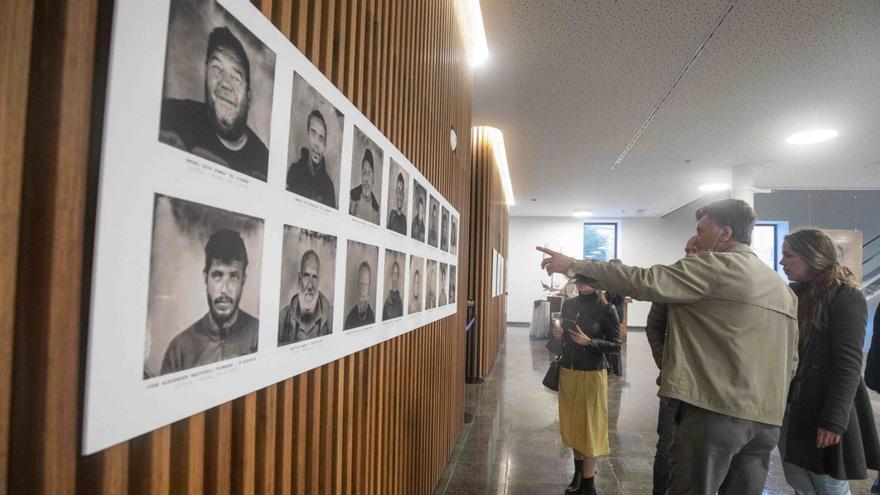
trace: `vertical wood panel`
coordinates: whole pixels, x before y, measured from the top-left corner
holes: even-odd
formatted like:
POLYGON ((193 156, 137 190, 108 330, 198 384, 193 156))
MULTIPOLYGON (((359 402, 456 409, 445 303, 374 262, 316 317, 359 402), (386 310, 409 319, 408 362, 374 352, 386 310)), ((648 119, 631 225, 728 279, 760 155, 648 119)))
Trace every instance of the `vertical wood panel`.
POLYGON ((7 494, 7 474, 9 439, 9 414, 12 372, 13 329, 18 252, 21 185, 25 140, 25 126, 27 110, 28 74, 24 69, 30 65, 33 6, 32 2, 0 2, 0 144, 0 168, 3 172, 0 182, 0 231, 4 232, 0 240, 0 273, 4 274, 0 281, 0 495, 7 494))
MULTIPOLYGON (((80 428, 77 408, 82 399, 80 366, 84 326, 69 317, 80 313, 90 239, 86 178, 97 169, 100 141, 90 143, 90 134, 99 135, 106 61, 94 53, 106 50, 108 29, 95 30, 97 15, 111 19, 113 0, 38 0, 32 9, 30 2, 3 2, 0 12, 0 99, 0 132, 4 145, 0 152, 4 173, 0 203, 4 231, 22 234, 4 237, 4 271, 14 283, 0 286, 0 493, 69 493, 92 494, 128 493, 163 494, 340 493, 399 494, 430 493, 460 433, 464 401, 465 355, 464 316, 460 313, 85 458, 77 456, 80 428)), ((386 0, 251 0, 414 164, 460 212, 458 308, 464 310, 470 234, 470 72, 464 61, 464 45, 458 34, 453 1, 421 2, 386 0), (449 152, 447 136, 451 126, 459 133, 459 152, 449 152)))

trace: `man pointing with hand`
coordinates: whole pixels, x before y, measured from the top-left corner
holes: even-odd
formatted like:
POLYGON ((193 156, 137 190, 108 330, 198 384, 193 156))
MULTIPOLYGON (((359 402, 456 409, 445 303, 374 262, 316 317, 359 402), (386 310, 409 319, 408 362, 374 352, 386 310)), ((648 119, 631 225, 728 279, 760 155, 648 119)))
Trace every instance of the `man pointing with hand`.
POLYGON ((622 264, 575 259, 544 248, 536 248, 549 256, 540 264, 547 272, 586 277, 594 287, 642 300, 668 304, 668 324, 659 395, 681 401, 674 443, 675 464, 668 494, 762 494, 769 464, 769 454, 777 443, 789 386, 797 364, 797 298, 777 273, 762 262, 749 247, 755 218, 752 208, 741 200, 725 199, 697 210, 697 255, 681 259, 672 265, 647 268, 631 267, 622 264))

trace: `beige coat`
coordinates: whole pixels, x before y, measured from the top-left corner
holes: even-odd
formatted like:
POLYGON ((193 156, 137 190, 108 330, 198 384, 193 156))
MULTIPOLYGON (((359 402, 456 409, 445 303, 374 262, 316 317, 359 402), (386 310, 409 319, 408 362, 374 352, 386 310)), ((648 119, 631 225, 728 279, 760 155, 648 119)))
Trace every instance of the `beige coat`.
POLYGON ((570 271, 595 279, 595 287, 630 296, 636 299, 669 304, 667 333, 662 364, 660 396, 674 398, 725 415, 773 425, 781 425, 789 386, 796 370, 798 337, 797 316, 797 298, 777 273, 761 262, 748 246, 739 244, 728 252, 708 252, 683 259, 672 265, 641 268, 612 263, 577 261, 570 271))

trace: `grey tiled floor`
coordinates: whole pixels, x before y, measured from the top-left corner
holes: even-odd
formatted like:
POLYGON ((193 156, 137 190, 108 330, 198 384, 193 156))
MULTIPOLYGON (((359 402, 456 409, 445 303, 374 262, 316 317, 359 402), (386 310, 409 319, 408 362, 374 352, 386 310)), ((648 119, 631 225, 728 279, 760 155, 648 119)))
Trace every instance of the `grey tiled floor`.
MULTIPOLYGON (((561 494, 573 471, 570 452, 559 438, 556 395, 541 387, 541 380, 549 364, 549 356, 542 341, 530 341, 527 329, 510 326, 505 343, 491 374, 483 384, 467 385, 467 412, 473 415, 473 421, 467 424, 446 470, 435 491, 435 495, 506 494, 561 494)), ((644 334, 631 331, 623 352, 625 376, 609 380, 609 414, 611 455, 599 459, 597 487, 600 495, 651 494, 653 453, 656 441, 657 389, 655 382, 657 373, 644 334)), ((792 490, 785 484, 778 455, 774 452, 764 494, 792 494, 792 490)), ((871 481, 851 482, 853 495, 868 494, 871 481)), ((875 412, 880 405, 875 401, 875 412)))

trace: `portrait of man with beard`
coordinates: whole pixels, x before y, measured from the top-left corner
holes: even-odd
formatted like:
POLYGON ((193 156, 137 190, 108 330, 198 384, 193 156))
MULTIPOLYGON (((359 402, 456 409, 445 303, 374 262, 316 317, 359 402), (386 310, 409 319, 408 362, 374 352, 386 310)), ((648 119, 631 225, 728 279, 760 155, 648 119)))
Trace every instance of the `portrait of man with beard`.
POLYGON ((332 304, 319 288, 321 272, 321 263, 318 254, 313 250, 309 249, 302 256, 298 278, 298 293, 291 298, 288 304, 281 309, 279 317, 278 344, 279 346, 332 334, 333 312, 332 304))
POLYGON ((203 273, 208 309, 206 314, 172 339, 163 357, 160 374, 171 373, 252 353, 257 351, 259 320, 241 309, 239 305, 247 277, 248 257, 244 242, 238 232, 228 229, 219 229, 211 235, 205 247, 205 261, 203 273))
POLYGON ((456 299, 456 267, 449 265, 449 303, 451 304, 455 303, 456 299))
POLYGON ((427 260, 427 278, 426 282, 427 286, 426 291, 426 309, 432 309, 437 307, 437 295, 436 291, 437 283, 437 261, 431 260, 427 260))
POLYGON ((434 247, 438 247, 439 213, 439 202, 436 198, 432 197, 430 199, 430 213, 428 227, 428 244, 434 247))
POLYGON ((410 261, 410 270, 412 277, 409 293, 408 314, 411 315, 422 311, 424 308, 422 293, 422 280, 424 268, 424 259, 416 256, 411 256, 410 261))
POLYGON ((447 298, 447 263, 440 263, 440 278, 439 295, 439 299, 438 306, 444 306, 448 303, 447 298))
POLYGON ((407 213, 408 209, 407 198, 407 187, 409 180, 409 175, 393 158, 390 161, 391 165, 388 188, 388 203, 387 207, 388 215, 386 225, 388 229, 405 236, 407 233, 407 213))
POLYGON ((293 91, 291 107, 288 152, 288 166, 286 178, 286 189, 295 194, 328 207, 336 209, 338 204, 337 186, 340 178, 341 156, 344 127, 344 116, 321 92, 302 77, 298 72, 294 72, 293 91))
POLYGON ((182 2, 172 1, 166 65, 166 76, 161 110, 159 136, 160 141, 262 181, 267 181, 268 158, 269 120, 271 111, 272 83, 274 76, 274 54, 245 29, 221 7, 212 1, 182 2), (199 54, 192 51, 199 46, 205 47, 204 41, 194 40, 195 36, 202 36, 206 27, 219 22, 229 24, 213 27, 207 35, 207 47, 199 54), (202 95, 198 100, 193 90, 197 83, 192 78, 202 76, 202 95), (252 121, 259 121, 263 140, 249 123, 249 116, 252 121), (259 96, 255 92, 257 75, 270 81, 261 81, 259 96), (254 116, 255 101, 259 97, 261 113, 254 116), (251 66, 255 56, 260 67, 251 66), (242 37, 247 37, 248 49, 242 42, 242 37))
POLYGON ((402 269, 405 265, 405 259, 406 255, 404 253, 386 249, 385 252, 385 274, 384 281, 385 289, 384 291, 385 297, 382 314, 382 320, 389 320, 403 316, 403 303, 401 290, 402 286, 402 281, 405 276, 402 272, 402 269))
POLYGON ((349 203, 349 214, 376 225, 380 225, 380 206, 382 198, 383 184, 383 150, 365 133, 355 125, 352 149, 351 178, 350 184, 354 187, 350 190, 349 203))
POLYGON ((362 261, 358 269, 357 290, 357 301, 348 314, 345 320, 344 326, 344 330, 348 330, 375 323, 375 314, 370 303, 370 290, 372 282, 372 269, 367 261, 362 261))
POLYGON ((425 242, 425 235, 426 231, 425 224, 426 200, 426 191, 424 187, 414 181, 414 214, 411 229, 411 237, 421 242, 425 242))

